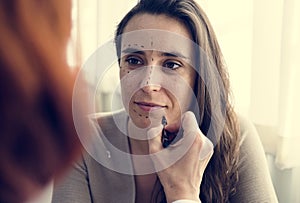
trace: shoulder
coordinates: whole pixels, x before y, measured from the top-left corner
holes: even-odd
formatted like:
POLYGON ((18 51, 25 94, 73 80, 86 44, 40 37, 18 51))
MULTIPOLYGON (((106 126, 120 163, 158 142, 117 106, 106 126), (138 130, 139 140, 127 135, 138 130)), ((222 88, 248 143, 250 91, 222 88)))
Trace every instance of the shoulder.
POLYGON ((249 119, 242 115, 238 114, 237 117, 240 129, 240 135, 242 140, 244 139, 248 136, 254 136, 258 138, 258 134, 256 129, 254 125, 250 120, 251 119, 249 119))
POLYGON ((253 123, 249 119, 244 116, 240 115, 238 115, 238 119, 240 130, 240 166, 242 170, 243 166, 243 165, 247 165, 247 163, 249 163, 253 161, 253 163, 257 161, 258 160, 265 159, 265 155, 264 151, 263 146, 258 133, 253 123))
POLYGON ((91 122, 92 133, 90 133, 89 140, 85 148, 96 160, 101 159, 105 156, 107 152, 118 151, 129 152, 129 146, 127 136, 127 128, 128 116, 125 110, 120 110, 118 111, 92 114, 88 116, 91 122))
POLYGON ((241 150, 244 151, 243 148, 254 148, 257 150, 258 148, 260 152, 264 153, 263 150, 262 144, 257 130, 252 121, 244 116, 240 115, 237 116, 240 130, 240 142, 241 150))
POLYGON ((231 198, 232 202, 277 202, 276 195, 272 184, 271 179, 268 168, 264 150, 263 146, 258 133, 253 123, 249 119, 242 116, 238 114, 238 119, 240 127, 240 149, 238 169, 239 179, 238 183, 236 187, 236 194, 231 198))

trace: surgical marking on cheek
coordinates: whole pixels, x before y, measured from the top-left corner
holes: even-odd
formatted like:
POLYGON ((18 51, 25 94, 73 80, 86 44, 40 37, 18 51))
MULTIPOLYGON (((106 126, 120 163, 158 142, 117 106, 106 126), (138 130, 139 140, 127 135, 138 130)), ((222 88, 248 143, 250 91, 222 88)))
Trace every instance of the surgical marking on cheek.
POLYGON ((125 72, 130 73, 130 71, 125 69, 124 67, 120 66, 120 69, 122 69, 122 72, 125 73, 125 72))

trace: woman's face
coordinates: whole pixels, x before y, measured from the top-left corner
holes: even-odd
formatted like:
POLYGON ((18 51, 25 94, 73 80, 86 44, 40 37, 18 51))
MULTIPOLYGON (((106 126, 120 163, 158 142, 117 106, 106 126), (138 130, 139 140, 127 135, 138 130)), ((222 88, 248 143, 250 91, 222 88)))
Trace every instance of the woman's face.
POLYGON ((140 128, 146 128, 150 126, 154 116, 159 115, 156 119, 161 121, 161 116, 165 115, 169 124, 176 124, 174 130, 179 126, 181 115, 188 109, 192 99, 196 73, 192 66, 193 62, 193 43, 191 43, 191 34, 184 24, 176 19, 163 15, 140 14, 133 17, 128 23, 125 28, 122 36, 120 66, 120 74, 123 104, 134 124, 140 128))

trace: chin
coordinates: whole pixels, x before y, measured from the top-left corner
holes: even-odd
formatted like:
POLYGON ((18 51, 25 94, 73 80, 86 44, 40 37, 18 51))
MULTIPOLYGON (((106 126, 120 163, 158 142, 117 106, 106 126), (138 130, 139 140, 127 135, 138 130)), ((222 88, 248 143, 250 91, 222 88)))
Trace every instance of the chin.
POLYGON ((149 119, 133 119, 133 122, 138 128, 145 129, 149 128, 151 123, 149 119))
POLYGON ((130 117, 132 121, 136 126, 136 127, 144 129, 150 127, 151 122, 149 118, 143 117, 145 116, 141 117, 136 115, 132 115, 132 114, 131 112, 130 117))

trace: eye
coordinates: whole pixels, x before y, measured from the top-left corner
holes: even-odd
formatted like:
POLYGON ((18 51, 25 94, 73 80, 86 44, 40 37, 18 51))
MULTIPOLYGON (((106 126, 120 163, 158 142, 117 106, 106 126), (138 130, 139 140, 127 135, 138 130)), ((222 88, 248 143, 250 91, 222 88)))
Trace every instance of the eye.
POLYGON ((170 69, 175 70, 183 66, 182 65, 182 64, 178 62, 172 61, 168 61, 164 63, 163 66, 170 69))
POLYGON ((143 65, 143 61, 137 57, 131 56, 129 56, 125 61, 130 65, 143 65))

